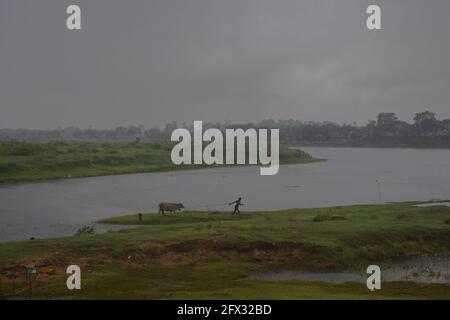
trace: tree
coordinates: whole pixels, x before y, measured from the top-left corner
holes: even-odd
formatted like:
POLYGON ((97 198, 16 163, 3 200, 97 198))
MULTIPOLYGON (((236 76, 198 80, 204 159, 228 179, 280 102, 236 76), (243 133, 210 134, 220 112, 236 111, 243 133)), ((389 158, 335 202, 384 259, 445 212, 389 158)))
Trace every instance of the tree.
POLYGON ((419 136, 431 136, 435 134, 437 130, 439 124, 435 117, 435 114, 429 111, 424 111, 426 112, 416 113, 414 117, 415 126, 417 130, 419 136))
POLYGON ((399 121, 395 113, 379 113, 377 117, 377 129, 378 135, 382 137, 387 136, 395 136, 397 130, 397 126, 399 122, 399 121))

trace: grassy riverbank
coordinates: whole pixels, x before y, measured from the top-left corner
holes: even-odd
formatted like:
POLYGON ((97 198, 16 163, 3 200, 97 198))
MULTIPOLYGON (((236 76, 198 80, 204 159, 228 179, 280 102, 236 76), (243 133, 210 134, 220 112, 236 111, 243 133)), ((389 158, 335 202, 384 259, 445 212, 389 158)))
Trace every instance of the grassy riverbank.
POLYGON ((37 266, 39 274, 33 293, 35 297, 138 299, 208 298, 265 299, 345 298, 364 299, 429 298, 450 299, 449 285, 439 284, 418 284, 402 282, 383 283, 382 291, 369 292, 364 283, 328 284, 320 282, 251 280, 248 276, 257 271, 293 268, 318 271, 356 269, 391 261, 402 261, 421 256, 450 255, 450 208, 443 206, 422 208, 411 203, 383 204, 311 209, 297 209, 269 212, 244 212, 242 218, 232 217, 229 212, 184 212, 174 215, 143 214, 143 222, 139 224, 136 214, 102 220, 103 223, 131 225, 138 224, 135 228, 98 235, 86 235, 74 237, 17 242, 0 244, 0 274, 3 297, 24 297, 24 267, 37 266), (82 291, 68 291, 65 286, 65 266, 76 263, 82 270, 82 291))
MULTIPOLYGON (((74 142, 62 142, 32 143, 11 141, 13 142, 0 142, 0 183, 11 182, 95 176, 131 173, 148 172, 202 168, 207 166, 183 165, 177 166, 172 163, 170 155, 173 144, 166 142, 145 143, 141 142, 113 143, 86 142, 82 143, 74 142)), ((308 154, 298 150, 280 147, 280 164, 305 163, 319 161, 308 154)))

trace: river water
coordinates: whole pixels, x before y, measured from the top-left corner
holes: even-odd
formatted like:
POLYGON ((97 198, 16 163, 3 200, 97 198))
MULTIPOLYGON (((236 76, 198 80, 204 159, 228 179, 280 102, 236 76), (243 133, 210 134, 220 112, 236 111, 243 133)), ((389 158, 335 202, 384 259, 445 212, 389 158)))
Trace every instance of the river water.
POLYGON ((309 147, 301 148, 315 157, 329 159, 325 162, 281 166, 278 174, 274 176, 259 176, 259 167, 234 167, 172 172, 121 175, 40 182, 0 185, 0 242, 25 239, 70 235, 79 227, 102 218, 130 213, 156 211, 158 202, 182 202, 188 210, 231 210, 225 204, 243 196, 244 210, 265 210, 302 207, 315 207, 339 205, 415 200, 450 199, 450 150, 351 148, 329 148, 309 147))

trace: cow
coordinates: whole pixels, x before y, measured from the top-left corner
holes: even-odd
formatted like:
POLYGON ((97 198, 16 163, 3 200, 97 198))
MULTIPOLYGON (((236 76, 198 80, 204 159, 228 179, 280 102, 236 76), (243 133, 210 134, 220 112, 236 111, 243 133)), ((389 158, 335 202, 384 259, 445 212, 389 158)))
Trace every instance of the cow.
POLYGON ((185 208, 183 204, 181 203, 173 203, 161 202, 163 203, 159 203, 159 214, 163 214, 164 215, 166 210, 167 211, 170 212, 175 213, 183 208, 185 208))

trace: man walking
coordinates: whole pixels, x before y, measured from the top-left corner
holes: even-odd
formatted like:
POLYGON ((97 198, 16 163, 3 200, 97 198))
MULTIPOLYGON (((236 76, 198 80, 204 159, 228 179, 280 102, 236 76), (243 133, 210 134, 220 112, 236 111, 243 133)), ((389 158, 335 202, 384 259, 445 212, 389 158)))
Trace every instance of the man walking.
POLYGON ((242 204, 244 203, 241 203, 242 198, 240 197, 239 196, 238 200, 237 200, 233 202, 229 203, 229 205, 235 204, 233 213, 232 214, 233 217, 235 214, 238 214, 240 218, 241 217, 239 207, 240 206, 244 205, 242 204))

